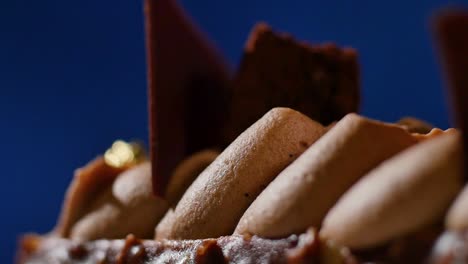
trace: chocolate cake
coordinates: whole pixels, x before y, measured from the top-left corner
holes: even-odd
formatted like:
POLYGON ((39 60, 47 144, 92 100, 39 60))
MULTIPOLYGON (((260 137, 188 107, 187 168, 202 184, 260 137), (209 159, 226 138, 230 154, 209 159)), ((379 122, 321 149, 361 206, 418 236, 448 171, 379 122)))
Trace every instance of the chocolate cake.
POLYGON ((396 123, 386 123, 358 115, 359 97, 359 71, 356 51, 331 44, 304 44, 285 34, 277 33, 264 23, 256 25, 248 39, 239 69, 233 75, 216 51, 188 19, 174 0, 146 0, 150 127, 150 158, 138 144, 116 141, 109 150, 76 172, 65 198, 62 211, 55 229, 47 235, 24 235, 19 246, 17 263, 340 263, 467 263, 468 194, 465 165, 466 100, 464 67, 468 58, 468 12, 443 13, 436 22, 436 34, 455 103, 458 129, 440 130, 421 120, 406 118, 396 123))

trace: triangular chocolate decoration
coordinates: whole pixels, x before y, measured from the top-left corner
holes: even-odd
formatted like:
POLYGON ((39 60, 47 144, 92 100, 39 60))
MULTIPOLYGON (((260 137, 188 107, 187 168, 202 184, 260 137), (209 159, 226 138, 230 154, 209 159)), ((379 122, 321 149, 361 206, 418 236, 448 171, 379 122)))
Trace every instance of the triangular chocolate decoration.
POLYGON ((186 156, 204 148, 219 146, 222 139, 221 132, 228 108, 227 101, 228 80, 229 74, 222 58, 218 55, 213 47, 193 25, 175 1, 171 0, 145 0, 148 65, 149 110, 151 155, 153 170, 153 188, 156 195, 163 196, 167 182, 175 166, 186 156))
POLYGON ((451 98, 453 115, 456 126, 460 128, 463 136, 464 166, 464 178, 468 181, 468 172, 466 167, 468 164, 468 90, 468 11, 458 10, 448 11, 437 17, 435 25, 435 35, 441 58, 444 72, 449 89, 451 98))

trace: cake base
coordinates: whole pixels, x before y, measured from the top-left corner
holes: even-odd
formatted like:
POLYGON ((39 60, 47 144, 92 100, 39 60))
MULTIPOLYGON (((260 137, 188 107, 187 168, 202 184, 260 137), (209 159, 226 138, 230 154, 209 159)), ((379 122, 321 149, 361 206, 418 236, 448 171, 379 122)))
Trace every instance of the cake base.
POLYGON ((99 240, 82 243, 52 236, 44 237, 30 235, 23 238, 18 258, 18 263, 25 264, 48 263, 65 263, 69 264, 78 263, 127 263, 131 264, 146 263, 150 264, 157 263, 357 263, 347 249, 335 247, 329 243, 324 243, 318 239, 314 230, 310 229, 306 233, 299 235, 294 235, 281 239, 266 239, 255 236, 250 237, 237 235, 221 237, 216 239, 186 240, 182 241, 170 240, 155 241, 151 240, 140 240, 131 235, 123 240, 99 240))

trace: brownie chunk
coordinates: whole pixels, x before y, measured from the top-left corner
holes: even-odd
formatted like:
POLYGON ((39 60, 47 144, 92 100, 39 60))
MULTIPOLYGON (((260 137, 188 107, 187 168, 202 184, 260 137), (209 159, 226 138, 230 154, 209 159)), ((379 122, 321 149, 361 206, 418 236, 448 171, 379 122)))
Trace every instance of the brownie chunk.
POLYGON ((326 125, 339 119, 349 112, 357 112, 359 103, 359 72, 356 51, 347 48, 341 49, 334 44, 316 45, 310 45, 298 42, 288 35, 274 33, 266 24, 261 23, 255 26, 246 44, 244 55, 237 73, 233 81, 233 87, 231 91, 231 108, 229 120, 226 130, 226 141, 230 142, 273 107, 289 107, 299 111, 313 119, 326 125))

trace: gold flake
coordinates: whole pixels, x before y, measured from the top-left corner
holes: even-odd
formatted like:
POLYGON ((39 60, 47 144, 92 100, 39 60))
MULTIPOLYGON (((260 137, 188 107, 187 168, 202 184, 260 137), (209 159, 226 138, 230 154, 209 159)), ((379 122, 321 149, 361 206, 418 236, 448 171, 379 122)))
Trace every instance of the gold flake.
POLYGON ((119 168, 135 164, 141 161, 145 157, 143 149, 141 145, 137 143, 128 143, 122 140, 116 140, 109 149, 105 152, 104 157, 105 162, 110 166, 114 167, 119 168))

